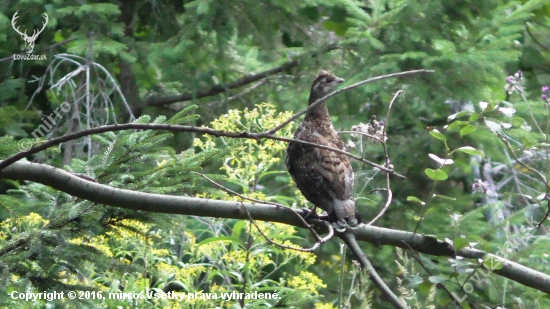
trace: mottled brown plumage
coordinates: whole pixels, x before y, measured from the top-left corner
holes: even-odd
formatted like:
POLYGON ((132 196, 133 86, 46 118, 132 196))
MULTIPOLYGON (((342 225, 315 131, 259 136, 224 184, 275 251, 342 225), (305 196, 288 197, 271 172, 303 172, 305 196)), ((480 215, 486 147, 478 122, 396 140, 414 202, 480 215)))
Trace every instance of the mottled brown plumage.
MULTIPOLYGON (((336 223, 337 227, 354 226, 358 224, 360 220, 356 215, 355 204, 351 197, 354 176, 352 168, 346 155, 328 150, 297 143, 288 143, 286 162, 288 170, 302 194, 314 205, 326 211, 329 215, 329 220, 336 223)), ((304 120, 293 135, 295 139, 301 140, 343 150, 345 149, 343 142, 334 129, 325 101, 307 113, 304 120)), ((329 71, 321 70, 312 84, 309 100, 310 105, 327 94, 344 81, 329 71)))

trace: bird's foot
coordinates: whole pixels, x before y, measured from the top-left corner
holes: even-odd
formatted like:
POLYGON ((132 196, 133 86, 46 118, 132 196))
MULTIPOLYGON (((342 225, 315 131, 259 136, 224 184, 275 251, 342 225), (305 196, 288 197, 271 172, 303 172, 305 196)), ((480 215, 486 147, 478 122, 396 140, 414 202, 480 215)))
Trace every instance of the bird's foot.
POLYGON ((357 219, 355 218, 341 218, 334 221, 333 220, 332 225, 335 230, 339 232, 343 232, 348 228, 354 227, 358 225, 359 223, 357 219))
POLYGON ((345 219, 338 219, 337 221, 333 222, 332 223, 333 228, 337 231, 340 232, 344 232, 349 226, 345 219))

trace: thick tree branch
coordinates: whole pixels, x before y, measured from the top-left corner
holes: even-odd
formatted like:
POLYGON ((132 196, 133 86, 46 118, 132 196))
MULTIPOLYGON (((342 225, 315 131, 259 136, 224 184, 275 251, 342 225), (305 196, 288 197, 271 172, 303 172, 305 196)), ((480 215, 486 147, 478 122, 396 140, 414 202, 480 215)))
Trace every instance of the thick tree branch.
MULTIPOLYGON (((188 197, 142 193, 129 190, 114 188, 86 180, 60 169, 46 165, 34 163, 18 162, 7 167, 0 172, 0 179, 26 180, 41 183, 77 197, 101 204, 137 210, 188 215, 204 216, 222 218, 231 218, 247 220, 248 216, 243 207, 247 209, 249 214, 256 220, 263 220, 283 223, 304 228, 303 223, 289 208, 264 204, 251 204, 234 201, 211 200, 188 197)), ((490 258, 494 259, 495 268, 491 272, 546 293, 550 293, 550 276, 501 257, 475 249, 465 248, 455 253, 452 245, 434 238, 409 232, 371 226, 361 225, 353 229, 357 239, 379 245, 389 245, 418 251, 429 255, 454 257, 458 255, 470 259, 476 259, 490 258)), ((304 210, 297 210, 300 214, 305 215, 304 210)))
MULTIPOLYGON (((352 230, 347 229, 342 233, 337 234, 347 245, 355 256, 359 261, 364 272, 366 270, 374 283, 395 308, 402 309, 406 309, 408 308, 395 294, 386 284, 372 265, 360 247, 352 230)), ((313 228, 303 220, 303 224, 307 226, 317 239, 316 243, 310 248, 306 248, 306 249, 280 244, 266 236, 249 213, 247 212, 249 219, 263 237, 269 242, 282 248, 291 249, 301 251, 310 252, 316 250, 322 243, 326 242, 332 238, 334 230, 328 221, 319 221, 326 224, 329 229, 329 235, 324 238, 320 238, 313 228)), ((264 203, 260 200, 248 198, 217 183, 203 174, 195 173, 201 176, 214 185, 231 194, 250 201, 264 203)), ((272 205, 278 203, 268 202, 264 202, 272 205)), ((284 206, 279 204, 279 206, 284 206)))

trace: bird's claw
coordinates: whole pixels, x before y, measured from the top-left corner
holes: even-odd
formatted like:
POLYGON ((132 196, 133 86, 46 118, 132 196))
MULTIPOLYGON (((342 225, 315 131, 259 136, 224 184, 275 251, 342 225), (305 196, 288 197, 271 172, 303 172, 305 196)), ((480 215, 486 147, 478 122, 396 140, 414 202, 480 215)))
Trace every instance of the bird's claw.
POLYGON ((337 231, 340 232, 344 232, 347 228, 351 227, 350 226, 346 221, 345 219, 338 219, 337 221, 333 222, 332 223, 333 228, 337 231))
POLYGON ((343 232, 348 228, 354 227, 358 225, 360 222, 355 218, 352 217, 348 218, 342 218, 335 220, 337 221, 332 222, 332 225, 335 230, 339 232, 343 232))

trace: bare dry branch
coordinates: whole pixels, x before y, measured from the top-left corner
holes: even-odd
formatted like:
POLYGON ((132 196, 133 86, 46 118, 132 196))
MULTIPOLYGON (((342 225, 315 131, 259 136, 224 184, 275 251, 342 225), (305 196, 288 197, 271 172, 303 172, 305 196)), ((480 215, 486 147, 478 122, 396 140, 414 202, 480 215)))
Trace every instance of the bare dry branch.
POLYGON ((159 98, 152 98, 147 101, 146 105, 151 106, 157 106, 196 99, 212 96, 222 93, 228 90, 249 84, 260 80, 272 75, 285 71, 298 65, 300 59, 296 59, 280 66, 260 73, 247 75, 232 82, 222 85, 216 85, 208 89, 199 91, 194 94, 192 93, 186 93, 174 96, 159 98))

